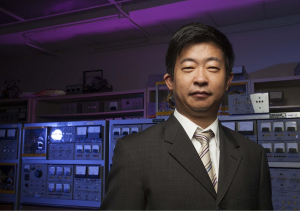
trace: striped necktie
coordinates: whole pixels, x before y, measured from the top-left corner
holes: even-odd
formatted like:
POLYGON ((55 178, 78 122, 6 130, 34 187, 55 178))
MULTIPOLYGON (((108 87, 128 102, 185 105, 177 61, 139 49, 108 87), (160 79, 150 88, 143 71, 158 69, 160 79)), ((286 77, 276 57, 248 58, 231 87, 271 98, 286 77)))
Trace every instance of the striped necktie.
POLYGON ((197 128, 197 129, 193 137, 201 143, 201 150, 199 154, 199 155, 208 174, 210 178, 216 192, 217 192, 217 178, 215 170, 210 157, 209 148, 209 142, 212 137, 214 137, 214 135, 213 131, 210 130, 202 133, 200 128, 197 128))

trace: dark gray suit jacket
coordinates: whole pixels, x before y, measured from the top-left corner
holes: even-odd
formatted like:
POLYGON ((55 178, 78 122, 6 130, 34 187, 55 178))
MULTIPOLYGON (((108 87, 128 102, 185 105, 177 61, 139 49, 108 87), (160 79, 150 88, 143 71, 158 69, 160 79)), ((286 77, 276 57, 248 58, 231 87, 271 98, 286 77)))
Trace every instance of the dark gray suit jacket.
POLYGON ((117 142, 113 158, 113 164, 107 180, 107 192, 100 206, 100 210, 272 210, 270 175, 265 150, 259 145, 239 134, 219 124, 220 148, 220 157, 218 185, 218 195, 215 191, 195 148, 181 125, 172 114, 169 119, 142 132, 124 137, 117 142))

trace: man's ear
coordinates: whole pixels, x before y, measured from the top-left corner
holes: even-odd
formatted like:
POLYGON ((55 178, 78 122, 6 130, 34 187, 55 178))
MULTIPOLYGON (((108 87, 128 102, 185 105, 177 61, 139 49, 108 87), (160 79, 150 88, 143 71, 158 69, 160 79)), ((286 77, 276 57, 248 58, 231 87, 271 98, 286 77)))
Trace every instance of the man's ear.
POLYGON ((226 90, 227 92, 230 85, 233 78, 234 74, 231 72, 228 77, 226 84, 226 90))
POLYGON ((173 81, 171 75, 167 73, 167 74, 164 75, 164 80, 169 90, 172 91, 173 89, 173 81))

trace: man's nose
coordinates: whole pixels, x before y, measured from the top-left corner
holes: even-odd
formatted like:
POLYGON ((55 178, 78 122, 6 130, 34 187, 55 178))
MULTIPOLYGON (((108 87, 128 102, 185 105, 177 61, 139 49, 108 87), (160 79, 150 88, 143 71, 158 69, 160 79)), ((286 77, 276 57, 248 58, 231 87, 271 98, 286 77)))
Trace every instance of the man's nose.
POLYGON ((202 68, 198 68, 194 73, 195 73, 194 77, 193 82, 195 85, 199 85, 202 86, 207 84, 208 83, 208 79, 206 71, 202 68))

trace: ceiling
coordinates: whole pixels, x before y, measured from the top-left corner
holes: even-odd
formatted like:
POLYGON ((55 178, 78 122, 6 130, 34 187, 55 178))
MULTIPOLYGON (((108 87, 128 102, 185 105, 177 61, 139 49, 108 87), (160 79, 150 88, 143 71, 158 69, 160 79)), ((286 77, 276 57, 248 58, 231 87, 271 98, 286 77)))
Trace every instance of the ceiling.
POLYGON ((109 49, 122 48, 134 45, 143 45, 155 42, 164 37, 168 37, 184 24, 192 22, 202 22, 223 29, 227 27, 261 22, 270 23, 274 20, 289 20, 290 16, 300 20, 300 0, 57 0, 53 1, 47 0, 0 0, 0 59, 43 53, 60 56, 61 51, 77 48, 89 48, 90 52, 103 51, 109 49))

